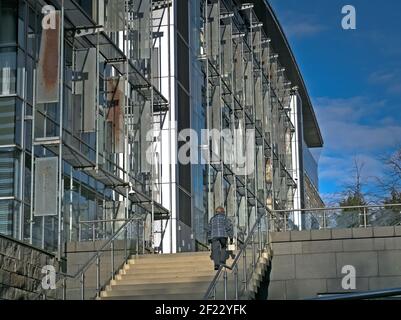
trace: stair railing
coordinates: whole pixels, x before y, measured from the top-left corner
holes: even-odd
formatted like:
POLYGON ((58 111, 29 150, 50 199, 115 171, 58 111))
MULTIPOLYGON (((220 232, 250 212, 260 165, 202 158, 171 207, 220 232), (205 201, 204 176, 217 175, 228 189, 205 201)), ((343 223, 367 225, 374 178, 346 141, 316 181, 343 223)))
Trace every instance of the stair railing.
POLYGON ((259 215, 254 225, 250 231, 240 250, 231 265, 220 265, 216 275, 209 286, 203 300, 238 300, 245 296, 249 293, 252 279, 258 263, 269 241, 268 214, 259 215))
POLYGON ((387 299, 396 298, 398 301, 401 297, 401 288, 387 288, 383 289, 361 292, 353 292, 349 293, 331 294, 321 295, 316 298, 308 299, 304 300, 324 300, 329 301, 329 300, 333 301, 338 300, 365 300, 382 299, 389 298, 387 299))
MULTIPOLYGON (((76 300, 80 299, 85 300, 87 290, 94 290, 94 294, 91 295, 92 298, 100 297, 100 294, 103 289, 101 283, 107 283, 115 278, 116 272, 121 269, 128 260, 131 254, 131 249, 135 247, 139 252, 140 238, 141 234, 139 228, 139 223, 143 220, 136 217, 132 217, 125 222, 87 261, 76 273, 72 275, 63 273, 57 273, 58 279, 56 283, 56 290, 61 287, 62 291, 61 299, 66 300, 68 295, 67 291, 68 283, 73 283, 78 281, 80 285, 71 288, 73 292, 79 290, 79 295, 73 294, 72 298, 76 300), (102 258, 109 252, 110 253, 109 260, 110 267, 107 273, 102 272, 101 265, 102 258), (88 287, 86 279, 95 275, 95 287, 88 287), (93 266, 95 267, 94 274, 87 274, 93 266), (115 244, 120 244, 123 239, 123 247, 116 248, 115 244), (136 227, 136 234, 133 236, 134 227, 136 227), (101 281, 102 276, 104 276, 104 281, 101 281), (115 260, 119 258, 119 263, 115 260)), ((49 293, 47 289, 43 289, 38 293, 38 298, 46 299, 49 293)), ((142 254, 145 250, 145 244, 142 240, 142 254)))

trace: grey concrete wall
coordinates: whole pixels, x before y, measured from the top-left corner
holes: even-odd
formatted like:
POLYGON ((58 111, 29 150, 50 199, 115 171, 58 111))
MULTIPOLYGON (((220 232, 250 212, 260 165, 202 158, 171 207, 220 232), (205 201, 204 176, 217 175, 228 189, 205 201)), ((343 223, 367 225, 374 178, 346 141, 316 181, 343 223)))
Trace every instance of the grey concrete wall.
POLYGON ((43 267, 47 265, 53 265, 58 272, 59 267, 54 256, 50 254, 22 243, 0 235, 0 299, 13 300, 33 300, 38 299, 38 294, 42 287, 41 281, 44 276, 41 272, 43 267))
POLYGON ((322 294, 373 290, 377 289, 401 287, 401 227, 377 227, 364 229, 342 229, 307 231, 298 231, 274 233, 270 235, 273 253, 272 267, 269 290, 269 299, 304 299, 316 297, 318 293, 322 294), (356 273, 356 290, 344 290, 341 284, 344 276, 341 272, 344 265, 351 265, 355 267, 356 273))

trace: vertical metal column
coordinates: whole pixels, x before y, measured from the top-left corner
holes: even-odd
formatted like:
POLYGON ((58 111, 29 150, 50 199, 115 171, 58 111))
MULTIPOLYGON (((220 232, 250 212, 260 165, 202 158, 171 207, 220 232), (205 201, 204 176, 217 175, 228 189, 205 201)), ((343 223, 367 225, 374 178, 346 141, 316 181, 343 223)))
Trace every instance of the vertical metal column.
POLYGON ((34 142, 35 138, 35 126, 36 104, 36 93, 37 89, 36 86, 37 82, 36 75, 36 68, 33 72, 33 100, 32 115, 31 138, 31 174, 30 179, 31 183, 30 188, 30 227, 29 242, 32 246, 33 242, 33 236, 34 214, 33 210, 34 198, 34 182, 33 184, 34 179, 35 161, 34 163, 35 155, 35 146, 34 142))
POLYGON ((63 229, 62 223, 63 219, 62 220, 63 190, 63 161, 62 157, 63 143, 63 118, 64 96, 64 14, 64 0, 62 0, 61 5, 60 40, 60 61, 59 65, 60 71, 60 82, 59 105, 60 105, 59 112, 59 139, 60 137, 59 146, 58 183, 59 192, 58 205, 58 231, 57 252, 57 256, 58 260, 61 260, 62 254, 62 243, 63 239, 62 235, 63 229))

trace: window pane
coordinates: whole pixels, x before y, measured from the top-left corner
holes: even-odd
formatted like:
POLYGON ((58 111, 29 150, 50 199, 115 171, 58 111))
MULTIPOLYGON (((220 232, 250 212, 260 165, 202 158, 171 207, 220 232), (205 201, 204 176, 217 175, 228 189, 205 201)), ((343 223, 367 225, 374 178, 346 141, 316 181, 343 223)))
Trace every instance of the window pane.
POLYGON ((18 1, 12 0, 0 0, 0 45, 11 44, 15 44, 17 41, 17 11, 18 1))
POLYGON ((8 200, 6 201, 0 201, 0 234, 3 234, 8 236, 12 236, 12 232, 13 228, 12 229, 13 219, 14 205, 14 201, 10 201, 8 200))
POLYGON ((0 95, 8 95, 16 93, 16 48, 2 48, 0 51, 0 95))
POLYGON ((0 151, 0 197, 12 197, 14 194, 14 183, 15 153, 12 151, 0 151))
POLYGON ((10 145, 15 143, 15 99, 6 98, 6 99, 2 98, 4 99, 0 99, 0 145, 10 145))
POLYGON ((18 42, 21 47, 21 48, 25 49, 25 39, 26 35, 25 28, 25 2, 21 1, 19 1, 18 21, 18 42))
POLYGON ((27 41, 28 53, 36 57, 35 52, 35 48, 36 32, 36 15, 32 8, 29 8, 28 15, 28 30, 27 41))

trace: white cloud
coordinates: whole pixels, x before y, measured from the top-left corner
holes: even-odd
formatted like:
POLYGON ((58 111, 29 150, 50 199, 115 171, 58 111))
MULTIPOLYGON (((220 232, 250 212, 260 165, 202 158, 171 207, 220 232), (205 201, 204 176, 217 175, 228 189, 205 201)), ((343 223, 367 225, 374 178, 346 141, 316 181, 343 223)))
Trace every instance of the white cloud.
POLYGON ((294 38, 302 38, 314 36, 326 30, 328 27, 316 21, 319 19, 316 15, 301 13, 288 10, 283 15, 281 19, 283 26, 283 28, 287 36, 294 38))
POLYGON ((315 107, 323 134, 325 141, 325 149, 344 153, 351 152, 356 153, 371 151, 377 152, 383 149, 390 148, 400 144, 401 138, 401 125, 389 119, 385 100, 372 101, 364 97, 354 97, 346 99, 337 98, 339 99, 321 98, 315 99, 315 107))
POLYGON ((298 22, 291 22, 287 24, 284 28, 284 29, 289 37, 299 38, 303 38, 313 36, 318 34, 325 30, 325 26, 311 22, 305 21, 300 21, 298 22))
POLYGON ((372 84, 379 85, 380 85, 386 88, 387 93, 395 94, 396 95, 401 94, 401 69, 397 68, 389 70, 381 70, 371 73, 368 79, 368 82, 372 84))
POLYGON ((322 196, 326 202, 331 202, 330 198, 336 199, 340 196, 331 190, 343 190, 345 185, 349 184, 352 180, 353 159, 355 158, 364 163, 363 177, 373 188, 377 177, 381 177, 385 169, 381 159, 387 155, 389 151, 397 149, 401 144, 401 124, 394 119, 391 115, 390 107, 386 100, 370 100, 364 97, 341 98, 333 99, 325 97, 315 99, 315 108, 325 141, 325 145, 319 162, 320 174, 320 181, 324 183, 324 188, 327 194, 322 196))
POLYGON ((396 78, 396 74, 397 75, 395 71, 376 71, 372 73, 371 73, 368 79, 370 83, 374 84, 378 84, 389 83, 387 82, 392 81, 396 78))

